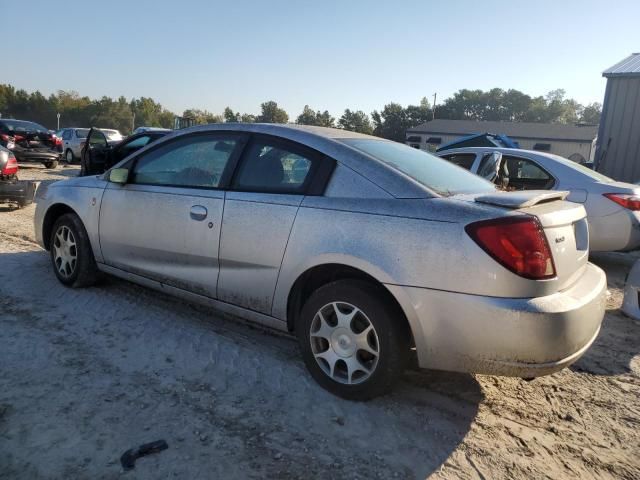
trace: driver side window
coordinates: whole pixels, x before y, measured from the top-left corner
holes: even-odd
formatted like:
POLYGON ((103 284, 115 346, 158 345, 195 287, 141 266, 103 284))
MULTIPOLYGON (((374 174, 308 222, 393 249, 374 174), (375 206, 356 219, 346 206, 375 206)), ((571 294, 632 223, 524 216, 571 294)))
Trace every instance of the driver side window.
POLYGON ((237 140, 233 138, 225 138, 218 136, 201 135, 184 138, 142 155, 135 165, 131 183, 138 184, 204 188, 215 188, 219 186, 222 174, 237 144, 237 140))
POLYGON ((92 146, 102 147, 106 147, 107 145, 107 141, 105 136, 104 133, 96 129, 93 129, 89 138, 89 144, 92 146))

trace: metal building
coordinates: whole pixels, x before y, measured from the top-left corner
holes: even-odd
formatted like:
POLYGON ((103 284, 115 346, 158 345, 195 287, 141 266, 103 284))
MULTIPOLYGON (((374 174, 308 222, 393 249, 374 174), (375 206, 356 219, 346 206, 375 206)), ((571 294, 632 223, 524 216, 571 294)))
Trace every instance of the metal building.
POLYGON ((640 53, 635 53, 603 72, 603 76, 607 79, 607 83, 597 141, 595 162, 596 170, 617 180, 635 183, 640 181, 640 53))

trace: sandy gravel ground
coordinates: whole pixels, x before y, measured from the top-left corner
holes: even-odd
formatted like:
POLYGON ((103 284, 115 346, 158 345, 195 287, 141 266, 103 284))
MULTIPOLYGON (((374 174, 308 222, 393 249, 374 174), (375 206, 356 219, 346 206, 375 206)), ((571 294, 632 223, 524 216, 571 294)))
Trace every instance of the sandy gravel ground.
MULTIPOLYGON (((108 279, 100 286, 82 290, 68 290, 59 284, 49 266, 48 255, 33 242, 32 218, 35 206, 12 212, 0 205, 0 478, 122 478, 323 478, 498 479, 517 478, 640 479, 640 324, 619 313, 624 276, 638 255, 608 254, 592 258, 608 272, 610 292, 608 310, 599 339, 581 360, 568 370, 527 383, 517 379, 426 371, 406 373, 394 394, 366 403, 343 402, 320 389, 307 375, 293 340, 115 279, 108 279), (138 460, 135 471, 123 473, 118 457, 130 447, 163 438, 170 444, 166 451, 138 460)), ((54 172, 32 167, 21 171, 21 177, 49 181, 75 174, 76 168, 59 168, 54 172)))

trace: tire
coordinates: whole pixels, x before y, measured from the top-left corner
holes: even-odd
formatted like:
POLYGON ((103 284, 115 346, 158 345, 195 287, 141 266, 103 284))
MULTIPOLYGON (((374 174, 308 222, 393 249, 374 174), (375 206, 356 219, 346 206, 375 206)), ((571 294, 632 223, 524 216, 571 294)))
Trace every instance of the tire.
POLYGON ((410 347, 408 329, 400 311, 384 299, 384 293, 379 286, 360 280, 339 280, 320 287, 307 300, 296 323, 296 331, 304 361, 313 378, 326 390, 344 399, 364 401, 389 392, 406 367, 410 347), (343 320, 342 324, 337 323, 339 318, 343 320), (323 322, 318 313, 322 313, 323 322))
POLYGON ((71 149, 67 149, 65 153, 65 160, 67 164, 71 165, 71 164, 75 163, 76 158, 71 149))
POLYGON ((57 168, 58 164, 58 161, 51 161, 49 162, 45 162, 44 164, 45 168, 49 169, 53 169, 57 168))
POLYGON ((86 230, 79 217, 72 212, 61 216, 57 219, 53 227, 50 240, 50 257, 56 276, 60 282, 67 286, 75 288, 90 286, 96 283, 99 279, 99 274, 86 230), (71 242, 76 245, 70 247, 71 242), (61 257, 58 263, 59 252, 61 257), (69 266, 63 266, 63 262, 69 266))

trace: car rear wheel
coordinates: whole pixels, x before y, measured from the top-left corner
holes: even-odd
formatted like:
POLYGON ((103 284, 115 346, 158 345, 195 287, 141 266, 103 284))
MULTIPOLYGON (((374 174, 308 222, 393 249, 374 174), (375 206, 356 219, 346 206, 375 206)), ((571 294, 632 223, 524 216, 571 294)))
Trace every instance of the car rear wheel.
POLYGON ((69 213, 58 218, 53 227, 50 240, 50 249, 51 259, 55 274, 62 284, 72 287, 81 287, 93 285, 99 279, 99 274, 86 230, 77 214, 69 213))
POLYGON ((68 148, 65 154, 65 159, 67 164, 73 164, 75 161, 75 157, 72 150, 68 148))
POLYGON ((48 162, 45 162, 44 164, 45 168, 50 169, 55 169, 58 165, 58 161, 52 161, 48 162))
POLYGON ((311 374, 321 386, 337 396, 352 400, 366 400, 389 392, 405 367, 408 356, 409 346, 406 324, 400 314, 385 301, 378 286, 359 280, 340 280, 323 286, 314 292, 305 304, 296 324, 296 331, 305 363, 311 374))

